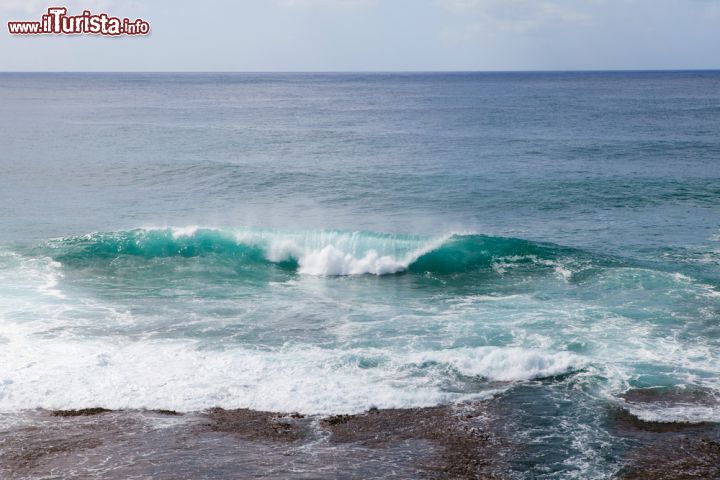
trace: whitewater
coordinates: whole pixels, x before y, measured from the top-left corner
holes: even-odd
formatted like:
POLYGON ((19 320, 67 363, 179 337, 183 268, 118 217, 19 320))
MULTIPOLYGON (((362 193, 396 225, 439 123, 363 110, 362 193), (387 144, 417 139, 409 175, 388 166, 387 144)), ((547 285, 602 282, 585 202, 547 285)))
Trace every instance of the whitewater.
POLYGON ((325 231, 276 231, 265 229, 184 227, 180 228, 147 228, 55 238, 0 256, 0 277, 3 287, 0 410, 20 410, 30 405, 51 409, 88 408, 99 404, 112 409, 167 409, 192 412, 211 406, 320 414, 356 413, 372 408, 422 407, 492 397, 518 383, 550 378, 582 383, 640 416, 663 421, 717 421, 717 410, 707 405, 658 405, 650 414, 621 399, 622 394, 649 375, 660 375, 677 388, 702 389, 710 398, 719 395, 718 366, 711 343, 694 343, 691 356, 681 338, 688 324, 667 325, 665 334, 631 318, 592 292, 613 296, 637 290, 638 311, 652 307, 652 298, 685 292, 707 307, 719 292, 687 276, 652 269, 635 262, 555 245, 466 233, 431 237, 365 232, 325 231), (297 329, 297 317, 322 329, 321 335, 297 329))

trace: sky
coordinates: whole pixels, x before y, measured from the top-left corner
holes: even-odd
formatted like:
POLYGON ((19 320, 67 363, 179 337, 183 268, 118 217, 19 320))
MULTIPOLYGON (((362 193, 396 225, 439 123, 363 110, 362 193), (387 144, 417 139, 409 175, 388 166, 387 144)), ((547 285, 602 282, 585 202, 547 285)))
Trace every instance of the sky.
POLYGON ((34 0, 0 0, 0 71, 436 71, 582 70, 647 69, 720 69, 720 0, 210 0, 202 2, 171 0, 55 0, 50 3, 34 0), (121 17, 142 18, 150 22, 152 31, 148 37, 46 36, 14 36, 7 33, 7 20, 38 20, 49 6, 67 6, 70 14, 80 14, 84 9, 121 17))

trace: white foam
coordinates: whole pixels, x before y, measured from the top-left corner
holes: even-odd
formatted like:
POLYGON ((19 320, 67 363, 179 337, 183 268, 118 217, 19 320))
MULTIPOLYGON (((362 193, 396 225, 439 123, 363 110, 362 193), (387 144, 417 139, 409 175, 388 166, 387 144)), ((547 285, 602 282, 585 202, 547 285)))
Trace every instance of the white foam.
POLYGON ((587 366, 587 361, 578 356, 567 352, 549 352, 535 349, 487 347, 467 348, 423 353, 415 356, 417 362, 437 361, 451 365, 464 375, 473 376, 478 376, 495 381, 517 381, 556 376, 581 369, 587 366))
POLYGON ((629 412, 641 420, 649 422, 668 423, 689 423, 694 424, 708 422, 720 422, 720 409, 718 405, 702 405, 684 404, 666 405, 655 403, 644 405, 640 405, 628 402, 624 402, 623 407, 629 412))
POLYGON ((407 268, 408 263, 397 260, 389 255, 381 256, 374 250, 369 250, 361 258, 356 258, 352 254, 343 252, 331 244, 319 250, 311 251, 301 255, 299 272, 303 274, 316 275, 355 275, 366 274, 383 275, 401 272, 407 268))
POLYGON ((240 231, 235 234, 236 242, 257 245, 264 245, 266 249, 266 257, 269 261, 278 262, 294 259, 298 261, 300 273, 305 275, 324 276, 359 275, 367 274, 378 275, 394 274, 404 271, 421 256, 442 246, 453 234, 444 235, 436 238, 404 240, 366 237, 360 232, 347 232, 319 231, 300 234, 254 231, 240 231), (390 253, 382 252, 383 249, 392 249, 390 253))
POLYGON ((0 353, 0 412, 36 408, 64 409, 97 406, 114 409, 163 408, 185 411, 198 410, 214 406, 277 411, 296 411, 309 414, 349 413, 363 411, 373 406, 380 408, 421 407, 490 396, 498 390, 487 390, 465 395, 446 391, 441 387, 448 374, 421 364, 425 362, 438 362, 444 366, 455 368, 466 375, 480 375, 489 379, 506 381, 527 379, 559 374, 583 365, 580 360, 564 353, 550 353, 490 347, 429 352, 391 352, 373 349, 322 349, 317 347, 299 346, 267 351, 242 348, 206 352, 190 341, 152 341, 130 342, 26 338, 22 335, 12 335, 0 353), (371 360, 370 366, 361 359, 371 360))
POLYGON ((185 237, 191 237, 196 234, 200 227, 196 226, 188 226, 184 227, 175 227, 171 228, 171 232, 174 239, 185 237))
POLYGON ((710 298, 716 298, 720 297, 720 291, 719 291, 708 285, 704 292, 703 291, 702 295, 710 298))
MULTIPOLYGON (((303 254, 303 249, 296 244, 295 242, 289 239, 282 239, 271 242, 265 257, 272 262, 282 262, 287 260, 300 258, 303 254)), ((239 243, 249 242, 248 241, 252 242, 254 240, 235 237, 239 243)))
POLYGON ((304 274, 321 276, 342 275, 359 275, 363 274, 384 275, 398 273, 404 271, 414 262, 423 255, 441 246, 452 235, 448 235, 429 241, 399 258, 389 255, 380 255, 375 249, 370 249, 360 254, 345 252, 334 245, 327 245, 320 249, 312 249, 299 254, 300 273, 304 274))
POLYGON ((61 263, 46 257, 28 258, 15 253, 2 250, 0 254, 4 263, 0 268, 0 289, 12 289, 15 295, 32 296, 36 293, 60 299, 66 298, 58 286, 63 276, 61 263))

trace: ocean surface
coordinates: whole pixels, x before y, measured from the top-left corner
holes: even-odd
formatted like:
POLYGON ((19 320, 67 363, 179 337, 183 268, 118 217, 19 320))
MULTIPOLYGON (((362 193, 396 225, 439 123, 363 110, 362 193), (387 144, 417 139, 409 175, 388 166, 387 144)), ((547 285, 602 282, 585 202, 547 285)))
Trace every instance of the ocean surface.
POLYGON ((620 468, 632 441, 616 433, 611 419, 619 409, 645 422, 720 422, 720 72, 605 73, 301 74, 0 74, 0 411, 6 419, 35 408, 173 409, 184 413, 218 407, 323 415, 361 412, 372 408, 422 407, 495 398, 507 406, 504 421, 513 440, 526 446, 510 463, 513 478, 611 478, 620 468))

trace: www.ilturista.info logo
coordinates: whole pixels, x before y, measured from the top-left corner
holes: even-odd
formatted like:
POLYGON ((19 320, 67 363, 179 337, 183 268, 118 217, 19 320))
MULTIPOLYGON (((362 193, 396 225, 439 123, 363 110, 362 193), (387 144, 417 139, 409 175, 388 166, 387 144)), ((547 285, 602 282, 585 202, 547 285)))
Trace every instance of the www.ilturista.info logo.
POLYGON ((63 34, 75 35, 80 34, 88 34, 114 36, 127 35, 147 35, 150 31, 150 24, 142 19, 131 20, 127 18, 112 17, 105 13, 95 14, 86 9, 81 15, 67 16, 68 9, 64 7, 52 7, 47 9, 47 13, 43 15, 40 21, 8 21, 8 29, 10 34, 18 35, 63 34))

